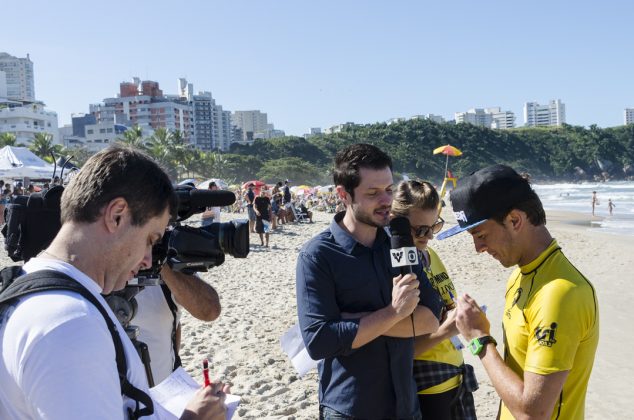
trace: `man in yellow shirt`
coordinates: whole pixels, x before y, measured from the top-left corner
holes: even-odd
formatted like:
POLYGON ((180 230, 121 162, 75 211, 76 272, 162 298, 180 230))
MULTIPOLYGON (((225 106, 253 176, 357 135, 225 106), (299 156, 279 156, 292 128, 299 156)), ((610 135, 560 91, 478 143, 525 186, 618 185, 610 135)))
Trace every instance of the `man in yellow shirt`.
POLYGON ((500 164, 483 169, 462 180, 461 185, 450 194, 453 210, 459 225, 439 235, 439 240, 466 230, 472 235, 477 252, 487 252, 506 267, 518 266, 507 282, 503 320, 505 350, 503 359, 495 348, 496 342, 490 335, 489 322, 475 301, 467 294, 458 299, 457 327, 468 341, 471 352, 479 356, 502 402, 499 419, 521 418, 580 419, 584 417, 585 396, 599 338, 599 320, 597 299, 593 286, 566 257, 545 226, 546 218, 541 202, 526 180, 509 167, 500 164))

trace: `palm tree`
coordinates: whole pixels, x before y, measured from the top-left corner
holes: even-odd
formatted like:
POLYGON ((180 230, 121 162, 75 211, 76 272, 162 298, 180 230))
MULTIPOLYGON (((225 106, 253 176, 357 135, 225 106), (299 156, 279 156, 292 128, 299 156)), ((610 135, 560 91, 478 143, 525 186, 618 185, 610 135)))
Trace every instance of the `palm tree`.
POLYGON ((184 147, 182 143, 180 135, 163 128, 158 128, 148 140, 146 144, 148 152, 158 163, 162 165, 172 179, 176 179, 178 175, 177 167, 179 163, 179 159, 182 158, 182 154, 184 147))
POLYGON ((53 138, 51 134, 47 133, 36 133, 33 140, 29 146, 29 150, 31 150, 36 155, 50 163, 52 162, 51 152, 55 155, 60 155, 64 154, 64 149, 62 145, 57 144, 53 144, 53 138))
POLYGON ((205 177, 213 177, 222 178, 223 169, 226 164, 226 160, 221 153, 213 152, 206 152, 202 160, 203 170, 205 177))
POLYGON ((0 133, 0 147, 9 146, 15 146, 16 144, 16 138, 15 134, 7 132, 3 133, 0 133))
POLYGON ((146 148, 146 141, 143 137, 143 133, 141 127, 136 125, 133 127, 128 129, 122 133, 122 136, 117 139, 117 142, 137 148, 142 150, 146 148))

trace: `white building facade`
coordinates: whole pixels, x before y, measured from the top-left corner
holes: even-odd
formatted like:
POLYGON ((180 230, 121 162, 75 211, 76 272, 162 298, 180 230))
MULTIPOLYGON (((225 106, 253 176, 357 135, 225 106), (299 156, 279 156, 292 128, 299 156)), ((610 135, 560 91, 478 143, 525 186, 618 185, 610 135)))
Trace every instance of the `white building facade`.
POLYGON ((525 102, 523 109, 525 126, 529 127, 548 126, 560 126, 566 122, 565 104, 559 99, 549 101, 549 103, 545 105, 541 105, 536 102, 525 102))
POLYGON ((0 71, 4 73, 4 78, 6 86, 6 98, 13 100, 21 101, 34 102, 35 98, 34 80, 33 63, 27 53, 27 58, 18 58, 4 52, 0 52, 0 71))
POLYGON ((624 124, 626 125, 630 124, 634 124, 634 108, 626 108, 624 111, 624 124))
POLYGON ((456 123, 467 123, 479 126, 495 129, 509 129, 515 127, 515 114, 511 111, 502 111, 500 107, 493 107, 489 108, 472 108, 465 112, 459 112, 455 113, 455 119, 456 123))
POLYGON ((45 133, 51 136, 53 144, 61 144, 58 126, 58 120, 57 113, 44 109, 44 104, 38 102, 28 103, 23 103, 15 101, 5 101, 0 102, 0 133, 8 132, 15 135, 17 143, 30 144, 33 140, 36 133, 45 133))

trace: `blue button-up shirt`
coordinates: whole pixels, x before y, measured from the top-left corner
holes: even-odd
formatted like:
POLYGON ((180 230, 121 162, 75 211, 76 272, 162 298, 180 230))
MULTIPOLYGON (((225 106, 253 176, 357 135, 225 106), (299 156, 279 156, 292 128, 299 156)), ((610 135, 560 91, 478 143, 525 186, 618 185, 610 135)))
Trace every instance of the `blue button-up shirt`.
MULTIPOLYGON (((345 213, 336 215, 329 228, 306 243, 299 253, 296 270, 296 287, 299 324, 307 350, 313 359, 322 359, 318 365, 320 379, 319 396, 320 404, 346 415, 364 419, 398 419, 413 418, 419 411, 412 371, 413 361, 413 339, 381 336, 357 349, 351 348, 359 326, 359 319, 341 319, 341 312, 372 312, 390 305, 392 297, 393 277, 400 274, 399 269, 392 268, 389 254, 390 240, 384 229, 378 229, 374 244, 369 248, 359 243, 346 231, 337 224, 345 213)), ((427 306, 438 316, 442 307, 441 300, 426 278, 421 265, 415 272, 420 280, 421 304, 427 306)))

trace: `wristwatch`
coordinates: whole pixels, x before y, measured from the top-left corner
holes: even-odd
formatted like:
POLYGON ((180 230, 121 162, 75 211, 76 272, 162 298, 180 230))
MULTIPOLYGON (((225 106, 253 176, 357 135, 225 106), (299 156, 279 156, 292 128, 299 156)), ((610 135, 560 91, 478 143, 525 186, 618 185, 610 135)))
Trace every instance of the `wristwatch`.
POLYGON ((479 355, 483 349, 488 343, 492 343, 497 346, 496 340, 491 336, 484 336, 479 338, 475 338, 470 341, 468 345, 470 352, 474 355, 479 355))

